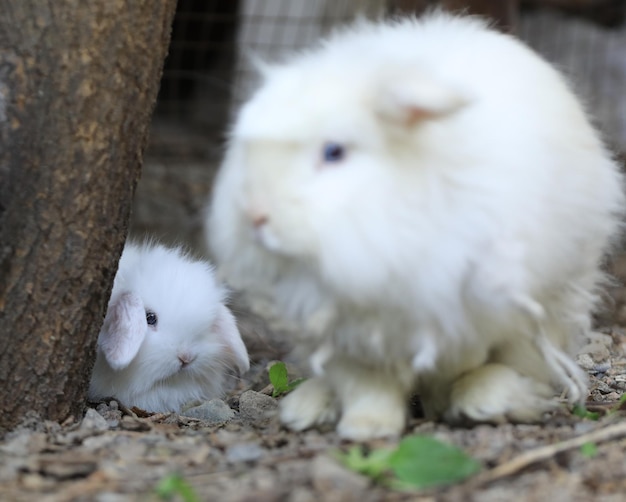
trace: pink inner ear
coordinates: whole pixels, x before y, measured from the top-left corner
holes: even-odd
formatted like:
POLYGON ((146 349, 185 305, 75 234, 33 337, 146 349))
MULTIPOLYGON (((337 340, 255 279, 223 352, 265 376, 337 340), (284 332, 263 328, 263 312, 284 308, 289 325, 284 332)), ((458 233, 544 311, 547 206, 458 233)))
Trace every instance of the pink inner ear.
POLYGON ((145 309, 142 300, 135 294, 129 292, 121 294, 109 307, 98 340, 98 344, 110 366, 116 371, 127 367, 136 356, 145 337, 147 328, 145 309))
POLYGON ((435 117, 435 114, 425 109, 417 107, 406 107, 405 112, 405 126, 411 127, 420 122, 426 120, 430 119, 435 117))
POLYGON ((381 90, 377 109, 381 116, 389 120, 399 123, 404 126, 411 127, 421 122, 447 116, 456 112, 468 105, 471 100, 463 93, 455 89, 424 78, 415 78, 411 80, 395 81, 381 90))
POLYGON ((225 344, 227 363, 236 368, 239 373, 242 374, 249 370, 250 365, 247 350, 243 342, 234 317, 228 308, 220 302, 213 326, 213 330, 218 336, 221 342, 225 344))

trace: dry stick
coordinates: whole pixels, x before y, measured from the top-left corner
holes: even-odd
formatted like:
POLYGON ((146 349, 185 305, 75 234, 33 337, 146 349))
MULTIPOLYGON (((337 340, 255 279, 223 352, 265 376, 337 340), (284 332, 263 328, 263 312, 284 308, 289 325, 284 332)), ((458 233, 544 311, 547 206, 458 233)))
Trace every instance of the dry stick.
POLYGON ((497 466, 481 475, 477 476, 472 484, 486 484, 516 473, 532 464, 548 459, 562 452, 579 447, 587 443, 598 443, 622 436, 626 435, 626 421, 623 421, 555 444, 541 447, 526 452, 512 459, 497 466))

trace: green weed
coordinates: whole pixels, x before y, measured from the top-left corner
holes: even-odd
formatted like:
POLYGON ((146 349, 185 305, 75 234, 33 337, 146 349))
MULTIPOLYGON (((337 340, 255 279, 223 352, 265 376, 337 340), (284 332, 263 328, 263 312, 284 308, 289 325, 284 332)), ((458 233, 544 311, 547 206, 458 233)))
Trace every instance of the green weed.
POLYGON ((294 389, 306 379, 300 378, 290 382, 289 379, 287 369, 285 363, 281 362, 275 362, 269 369, 269 378, 270 382, 274 388, 272 395, 273 398, 289 392, 294 389))
POLYGON ((465 479, 481 470, 481 464, 458 448, 431 437, 420 435, 415 435, 404 438, 395 449, 376 449, 366 454, 361 446, 354 446, 346 453, 337 454, 338 459, 350 469, 365 475, 384 485, 399 489, 420 489, 457 483, 465 479))
POLYGON ((201 502, 194 490, 184 478, 177 474, 172 474, 162 479, 158 484, 156 488, 156 492, 162 499, 169 500, 178 495, 185 502, 201 502))

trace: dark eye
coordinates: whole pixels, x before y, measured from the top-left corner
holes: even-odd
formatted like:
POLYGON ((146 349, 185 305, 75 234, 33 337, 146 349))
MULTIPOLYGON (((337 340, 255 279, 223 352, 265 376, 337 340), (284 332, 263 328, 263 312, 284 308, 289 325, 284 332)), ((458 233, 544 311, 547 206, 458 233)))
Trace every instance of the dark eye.
POLYGON ((324 162, 333 163, 339 162, 343 160, 345 156, 345 147, 339 143, 329 142, 324 145, 323 150, 323 156, 324 162))
POLYGON ((148 311, 147 313, 146 311, 146 320, 148 325, 156 326, 157 322, 157 315, 153 312, 148 311))

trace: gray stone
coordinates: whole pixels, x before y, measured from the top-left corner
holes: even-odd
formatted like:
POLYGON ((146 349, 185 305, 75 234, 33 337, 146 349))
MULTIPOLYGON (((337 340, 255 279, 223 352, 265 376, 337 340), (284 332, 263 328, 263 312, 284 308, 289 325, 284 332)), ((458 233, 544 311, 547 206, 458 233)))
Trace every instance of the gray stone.
POLYGON ((584 369, 586 370, 590 370, 595 366, 595 362, 593 360, 590 355, 585 353, 586 354, 579 354, 576 358, 577 363, 584 369))
POLYGON ((116 428, 119 424, 122 419, 122 412, 119 408, 118 401, 112 400, 108 403, 101 403, 96 407, 96 411, 105 418, 110 428, 116 428))
POLYGON ((587 338, 589 339, 589 343, 597 343, 603 345, 610 348, 613 344, 613 338, 608 334, 603 333, 598 331, 594 331, 587 334, 587 338))
POLYGON ((94 495, 96 502, 131 502, 136 499, 136 496, 127 494, 123 494, 110 492, 105 492, 94 495))
POLYGON ((250 390, 243 393, 240 397, 239 404, 240 418, 244 421, 260 425, 264 425, 270 422, 276 414, 278 403, 275 398, 250 390))
POLYGON ((261 458, 267 452, 256 443, 240 443, 228 447, 226 451, 226 460, 232 463, 251 461, 255 461, 261 458))
POLYGON ((80 429, 85 430, 109 430, 109 424, 105 418, 101 415, 93 408, 88 408, 82 421, 80 425, 80 429))
POLYGON ((235 416, 235 412, 223 401, 219 399, 212 399, 212 400, 205 402, 200 405, 189 408, 183 411, 181 414, 188 417, 200 419, 208 422, 215 423, 225 422, 230 420, 235 416))
POLYGON ((604 361, 610 357, 610 351, 608 346, 601 342, 597 341, 593 341, 582 348, 579 352, 582 355, 589 355, 594 362, 604 361))

